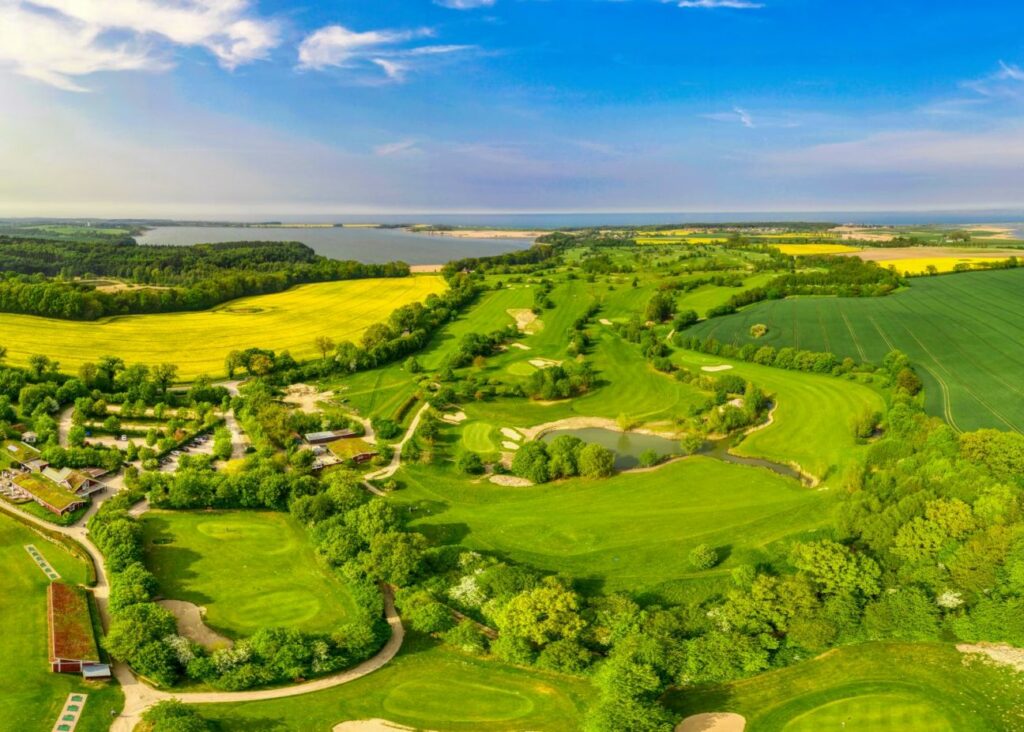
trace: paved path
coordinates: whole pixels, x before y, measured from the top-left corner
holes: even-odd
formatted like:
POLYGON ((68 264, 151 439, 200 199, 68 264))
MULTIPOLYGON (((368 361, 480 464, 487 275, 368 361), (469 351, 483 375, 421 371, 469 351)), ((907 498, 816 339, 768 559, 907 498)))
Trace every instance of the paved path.
MULTIPOLYGON (((267 700, 303 695, 345 684, 372 673, 385 665, 398 653, 404 639, 404 629, 394 605, 393 591, 388 587, 383 587, 386 618, 392 632, 391 638, 376 655, 356 667, 334 675, 287 687, 236 692, 175 693, 155 689, 141 681, 124 662, 114 662, 113 672, 125 695, 124 711, 112 721, 111 732, 131 732, 145 711, 158 702, 169 699, 176 699, 193 704, 224 703, 267 700)), ((97 581, 93 589, 104 630, 108 630, 110 624, 108 575, 103 555, 88 537, 85 525, 90 517, 96 513, 109 495, 106 491, 97 495, 84 517, 75 525, 68 527, 56 526, 24 512, 12 505, 0 500, 0 509, 23 519, 30 523, 74 539, 88 552, 96 568, 97 581)), ((149 508, 148 502, 141 502, 131 509, 132 516, 140 516, 149 508)))
POLYGON ((430 407, 430 404, 424 404, 418 411, 414 417, 401 441, 392 445, 394 451, 393 456, 388 466, 367 475, 366 478, 371 480, 376 479, 384 479, 392 477, 397 471, 401 464, 401 455, 404 447, 412 438, 423 416, 430 407))

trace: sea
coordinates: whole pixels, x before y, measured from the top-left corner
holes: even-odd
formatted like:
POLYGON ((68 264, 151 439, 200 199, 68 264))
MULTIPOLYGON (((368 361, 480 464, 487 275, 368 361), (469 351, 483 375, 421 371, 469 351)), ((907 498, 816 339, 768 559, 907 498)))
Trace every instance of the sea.
POLYGON ((996 223, 1013 229, 1017 238, 1024 239, 1024 211, 852 212, 848 211, 782 212, 664 212, 452 214, 347 215, 280 218, 282 225, 270 227, 206 225, 155 226, 136 238, 140 244, 175 245, 231 241, 301 241, 323 256, 375 263, 399 260, 412 264, 436 264, 464 257, 492 255, 527 248, 529 241, 521 238, 463 238, 409 232, 399 228, 368 228, 354 225, 371 223, 393 226, 418 224, 473 228, 544 230, 566 228, 639 226, 693 223, 721 224, 766 221, 779 222, 792 221, 863 225, 918 225, 931 224, 953 226, 996 223), (287 224, 345 224, 349 226, 322 228, 287 224))

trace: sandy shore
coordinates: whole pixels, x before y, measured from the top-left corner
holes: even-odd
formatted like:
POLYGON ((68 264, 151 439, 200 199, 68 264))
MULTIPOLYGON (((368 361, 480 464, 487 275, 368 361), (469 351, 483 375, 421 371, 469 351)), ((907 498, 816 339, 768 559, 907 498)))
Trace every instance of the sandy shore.
POLYGON ((552 232, 535 230, 501 230, 479 229, 474 230, 464 229, 459 229, 442 231, 409 229, 410 232, 431 236, 444 236, 456 238, 483 239, 528 239, 532 240, 552 232))

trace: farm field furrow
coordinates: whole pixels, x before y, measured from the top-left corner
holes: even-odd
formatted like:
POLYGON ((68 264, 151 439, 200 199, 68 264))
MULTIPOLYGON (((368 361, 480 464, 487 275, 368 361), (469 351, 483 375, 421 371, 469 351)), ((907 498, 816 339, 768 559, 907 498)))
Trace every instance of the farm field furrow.
POLYGON ((129 364, 177 363, 181 379, 190 379, 203 374, 223 375, 228 352, 253 347, 289 352, 299 360, 316 355, 315 339, 323 334, 337 341, 349 340, 357 342, 368 325, 383 321, 398 307, 444 291, 446 285, 440 276, 415 276, 405 278, 352 280, 304 285, 279 293, 238 299, 208 311, 116 317, 92 322, 79 322, 5 313, 0 314, 0 344, 8 348, 8 360, 15 365, 24 365, 32 354, 54 354, 64 371, 73 372, 82 364, 113 353, 129 364))
POLYGON ((1024 389, 1018 379, 1024 367, 1024 319, 1024 271, 1013 269, 915 279, 907 290, 882 298, 798 298, 760 303, 736 314, 699 323, 690 333, 738 344, 750 342, 778 347, 791 346, 813 350, 831 350, 840 356, 879 362, 892 347, 902 350, 919 366, 927 388, 926 403, 929 413, 944 417, 960 430, 988 427, 1024 431, 1024 389), (758 339, 750 337, 750 327, 758 322, 769 326, 768 334, 758 339))

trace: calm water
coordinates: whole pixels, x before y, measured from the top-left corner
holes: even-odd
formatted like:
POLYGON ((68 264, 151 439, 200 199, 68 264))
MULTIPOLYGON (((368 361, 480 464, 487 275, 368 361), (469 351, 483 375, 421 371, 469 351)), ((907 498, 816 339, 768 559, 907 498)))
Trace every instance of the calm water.
POLYGON ((299 241, 309 246, 320 255, 335 259, 380 263, 399 260, 412 264, 437 264, 464 257, 492 255, 528 248, 532 242, 527 239, 468 239, 412 233, 398 229, 278 227, 272 228, 251 228, 208 226, 170 226, 154 228, 135 238, 140 244, 173 245, 234 241, 299 241))
MULTIPOLYGON (((682 451, 679 442, 663 437, 632 432, 622 432, 601 428, 551 430, 543 434, 540 439, 548 443, 560 435, 570 435, 580 439, 587 443, 596 443, 614 452, 616 456, 615 467, 620 470, 626 470, 640 466, 639 456, 644 452, 651 450, 663 457, 680 455, 682 451)), ((752 467, 760 467, 768 469, 780 475, 802 481, 801 475, 790 466, 758 458, 741 457, 730 453, 729 449, 739 440, 737 436, 705 442, 699 454, 726 462, 752 467)))

